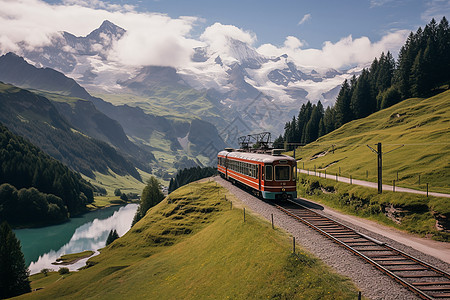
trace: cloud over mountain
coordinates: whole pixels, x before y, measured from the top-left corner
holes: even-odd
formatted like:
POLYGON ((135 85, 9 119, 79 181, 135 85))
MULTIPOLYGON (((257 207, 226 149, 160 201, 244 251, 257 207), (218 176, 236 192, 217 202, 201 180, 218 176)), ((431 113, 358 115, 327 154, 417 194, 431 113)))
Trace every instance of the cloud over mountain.
POLYGON ((262 45, 257 49, 259 53, 268 56, 279 56, 283 54, 287 54, 298 64, 303 66, 329 68, 334 68, 338 69, 351 67, 357 65, 365 65, 370 62, 382 52, 390 51, 396 53, 404 42, 409 32, 406 30, 400 30, 386 34, 380 41, 374 43, 366 37, 354 38, 350 35, 341 39, 335 43, 328 41, 324 42, 322 49, 302 49, 303 44, 297 37, 288 36, 285 41, 283 46, 278 47, 271 44, 266 44, 262 45))
POLYGON ((51 44, 54 38, 59 36, 63 30, 79 36, 84 36, 99 26, 103 20, 108 20, 126 29, 127 33, 112 49, 110 55, 111 59, 119 61, 124 64, 139 65, 153 64, 157 65, 178 66, 189 60, 193 52, 192 48, 200 43, 188 37, 193 25, 197 21, 197 17, 188 17, 172 18, 163 14, 135 12, 132 6, 126 5, 122 6, 107 4, 100 0, 90 1, 73 0, 58 4, 51 5, 39 0, 1 0, 0 27, 0 49, 2 53, 13 51, 21 55, 21 48, 25 47, 29 49, 42 47, 51 44))
MULTIPOLYGON (((233 56, 232 49, 230 51, 228 39, 236 40, 251 46, 256 43, 257 37, 253 32, 230 25, 216 23, 206 28, 197 40, 191 37, 191 30, 201 22, 198 17, 186 17, 172 18, 164 14, 141 12, 137 12, 133 6, 113 4, 98 0, 66 0, 61 4, 49 4, 40 0, 0 0, 2 11, 0 15, 0 53, 11 51, 21 54, 21 48, 38 48, 50 44, 63 30, 79 36, 85 36, 104 20, 108 20, 127 30, 126 34, 113 45, 108 56, 109 60, 130 66, 147 65, 156 65, 176 67, 183 67, 190 61, 195 47, 208 46, 209 50, 224 56, 233 56)), ((395 53, 405 40, 407 31, 401 30, 386 34, 379 42, 370 41, 367 37, 354 38, 350 35, 335 42, 326 41, 321 49, 305 48, 306 42, 294 36, 287 36, 284 45, 263 44, 257 50, 261 56, 276 57, 286 53, 299 65, 315 67, 344 68, 350 66, 367 64, 382 52, 390 50, 395 53)))

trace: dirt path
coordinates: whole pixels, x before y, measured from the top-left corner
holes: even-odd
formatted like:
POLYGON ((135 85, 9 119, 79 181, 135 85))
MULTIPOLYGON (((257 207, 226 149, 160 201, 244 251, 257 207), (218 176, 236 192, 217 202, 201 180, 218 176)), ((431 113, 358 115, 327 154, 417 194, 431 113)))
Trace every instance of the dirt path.
MULTIPOLYGON (((352 184, 378 189, 377 183, 373 182, 366 181, 354 179, 352 179, 352 184)), ((426 195, 427 191, 414 190, 414 189, 398 187, 396 185, 395 190, 397 192, 402 192, 418 194, 426 195)), ((304 174, 308 174, 311 176, 315 176, 323 178, 325 177, 325 173, 311 171, 300 169, 297 171, 304 174)), ((450 198, 450 194, 431 192, 428 193, 430 196, 443 197, 450 198)), ((339 182, 350 183, 350 178, 343 177, 341 176, 337 176, 337 179, 339 182)), ((389 191, 393 191, 393 186, 384 184, 382 186, 383 190, 389 191)), ((336 179, 336 175, 327 174, 328 178, 332 179, 336 179)))
POLYGON ((310 208, 316 210, 320 213, 324 213, 330 215, 335 218, 344 221, 393 240, 417 250, 437 258, 445 262, 450 264, 450 243, 434 241, 434 240, 419 237, 397 229, 383 225, 373 221, 354 216, 344 214, 321 204, 316 203, 310 200, 301 197, 297 202, 304 204, 310 208))

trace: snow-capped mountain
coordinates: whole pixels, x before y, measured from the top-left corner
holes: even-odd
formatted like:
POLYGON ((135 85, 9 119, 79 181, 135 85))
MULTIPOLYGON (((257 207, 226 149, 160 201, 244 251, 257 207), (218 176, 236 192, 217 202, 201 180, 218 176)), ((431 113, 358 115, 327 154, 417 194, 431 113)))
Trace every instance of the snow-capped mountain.
MULTIPOLYGON (((75 79, 89 90, 119 93, 148 93, 155 86, 172 86, 183 89, 208 90, 208 96, 233 112, 243 112, 242 119, 252 119, 249 126, 250 130, 271 129, 276 134, 282 131, 285 122, 298 112, 298 108, 308 100, 314 102, 321 101, 325 106, 333 104, 340 86, 345 79, 351 77, 353 73, 331 69, 321 69, 301 66, 296 63, 294 59, 285 54, 278 57, 265 57, 249 44, 243 41, 229 37, 225 40, 225 45, 219 49, 214 49, 205 42, 204 46, 195 48, 190 62, 177 68, 157 66, 130 66, 112 59, 115 44, 126 34, 126 30, 108 21, 104 21, 98 29, 83 37, 79 37, 67 32, 60 33, 55 36, 52 44, 38 49, 28 50, 24 48, 23 53, 18 53, 37 66, 54 68, 75 79), (271 110, 284 111, 277 119, 271 119, 267 116, 271 110), (256 111, 261 118, 255 121, 254 115, 256 111), (265 111, 258 111, 261 107, 265 107, 265 111)), ((233 116, 223 116, 231 120, 233 116)))
POLYGON ((29 50, 24 46, 23 52, 19 54, 38 67, 49 67, 58 70, 75 79, 82 84, 87 85, 104 84, 111 85, 111 82, 105 83, 111 76, 116 77, 120 72, 114 63, 108 61, 108 55, 116 41, 117 41, 125 34, 126 30, 106 20, 99 27, 86 36, 82 37, 78 37, 68 32, 61 32, 53 36, 51 44, 38 49, 29 50), (100 74, 97 70, 99 68, 106 68, 111 72, 99 81, 97 78, 100 74))

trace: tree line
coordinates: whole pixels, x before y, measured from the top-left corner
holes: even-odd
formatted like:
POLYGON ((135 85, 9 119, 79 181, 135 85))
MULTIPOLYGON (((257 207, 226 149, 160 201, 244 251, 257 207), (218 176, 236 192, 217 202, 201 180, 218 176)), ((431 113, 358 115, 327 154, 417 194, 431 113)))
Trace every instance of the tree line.
MULTIPOLYGON (((438 25, 433 18, 423 29, 419 27, 416 33, 411 32, 405 43, 400 50, 397 63, 390 52, 382 53, 379 58, 375 58, 369 68, 364 68, 358 78, 354 75, 350 80, 346 79, 343 83, 333 106, 324 109, 320 101, 316 104, 306 103, 301 106, 298 116, 285 124, 284 134, 279 136, 274 142, 274 148, 284 148, 284 142, 307 144, 353 120, 366 117, 375 112, 393 105, 405 99, 412 97, 427 97, 438 92, 443 88, 449 89, 450 77, 450 29, 447 20, 444 16, 438 25)), ((293 149, 293 145, 285 147, 289 150, 293 149)))
POLYGON ((0 220, 6 220, 14 225, 20 225, 26 222, 42 225, 49 223, 66 220, 69 215, 75 215, 85 211, 86 204, 93 202, 93 187, 78 174, 73 172, 67 167, 43 152, 38 148, 23 138, 14 134, 0 123, 0 220))
POLYGON ((174 178, 171 178, 169 185, 168 192, 170 193, 182 186, 183 186, 189 183, 200 179, 209 177, 214 175, 217 173, 217 169, 213 167, 204 167, 202 168, 198 166, 197 167, 187 168, 178 171, 174 178))

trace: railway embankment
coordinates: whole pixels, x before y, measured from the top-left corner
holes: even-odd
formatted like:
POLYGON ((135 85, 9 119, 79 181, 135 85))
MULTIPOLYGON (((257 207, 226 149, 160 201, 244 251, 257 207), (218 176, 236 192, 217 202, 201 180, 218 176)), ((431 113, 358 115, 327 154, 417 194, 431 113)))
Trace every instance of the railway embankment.
MULTIPOLYGON (((298 243, 329 265, 339 273, 349 277, 357 284, 363 295, 371 299, 419 299, 417 296, 375 268, 353 254, 349 251, 331 241, 312 229, 290 217, 273 206, 271 203, 262 201, 228 182, 220 178, 215 179, 233 194, 250 210, 268 220, 273 218, 275 227, 280 227, 292 234, 298 243)), ((324 206, 310 202, 310 206, 360 232, 392 246, 439 268, 448 272, 450 271, 450 264, 430 255, 409 246, 378 233, 375 233, 365 228, 364 219, 361 224, 357 225, 353 224, 351 220, 341 219, 336 215, 329 214, 329 211, 324 212, 324 206)))
POLYGON ((372 220, 383 224, 392 227, 425 237, 440 241, 450 242, 450 205, 448 205, 448 198, 408 193, 385 191, 379 195, 375 189, 342 182, 338 182, 333 179, 320 178, 303 174, 299 174, 298 183, 298 188, 299 196, 303 196, 340 211, 349 214, 372 220))

